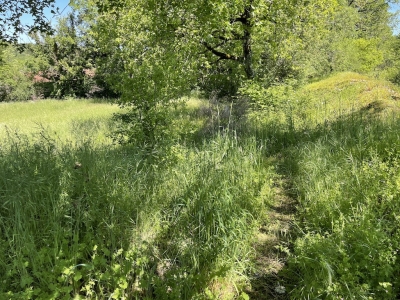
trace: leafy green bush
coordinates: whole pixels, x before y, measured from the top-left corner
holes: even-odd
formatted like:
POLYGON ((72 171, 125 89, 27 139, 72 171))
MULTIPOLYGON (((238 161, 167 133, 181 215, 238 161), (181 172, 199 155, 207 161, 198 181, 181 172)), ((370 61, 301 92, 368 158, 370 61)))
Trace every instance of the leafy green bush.
POLYGON ((384 53, 382 49, 380 49, 379 40, 375 39, 357 38, 359 39, 345 39, 337 42, 337 52, 334 59, 334 66, 335 71, 351 71, 356 72, 367 73, 373 71, 377 67, 384 62, 384 53))
POLYGON ((300 83, 295 79, 287 79, 282 82, 279 82, 272 84, 262 82, 252 81, 246 81, 240 89, 240 95, 249 97, 252 105, 253 111, 265 110, 284 109, 288 107, 291 101, 294 96, 294 91, 298 88, 300 83))
POLYGON ((30 70, 28 67, 28 62, 34 58, 26 53, 22 54, 18 53, 17 50, 10 46, 8 46, 3 53, 3 64, 0 64, 0 101, 25 101, 31 99, 35 96, 35 91, 32 80, 29 76, 30 70))

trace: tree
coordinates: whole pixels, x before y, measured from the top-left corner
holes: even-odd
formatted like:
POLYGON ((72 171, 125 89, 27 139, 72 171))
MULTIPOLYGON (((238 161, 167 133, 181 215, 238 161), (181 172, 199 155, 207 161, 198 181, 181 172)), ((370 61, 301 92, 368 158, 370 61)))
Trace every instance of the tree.
POLYGON ((327 18, 335 8, 337 1, 325 0, 288 0, 276 1, 254 0, 217 1, 183 0, 160 1, 152 0, 125 0, 96 1, 99 16, 93 31, 93 35, 102 51, 109 54, 101 67, 115 70, 107 78, 122 94, 120 105, 131 108, 135 115, 134 119, 140 120, 138 126, 146 137, 153 140, 159 117, 172 100, 185 94, 198 83, 199 78, 207 78, 209 69, 216 73, 221 69, 226 79, 232 78, 239 83, 248 80, 274 80, 275 75, 286 76, 285 72, 290 72, 290 65, 293 53, 302 47, 302 36, 310 25, 318 33, 327 18))
POLYGON ((357 12, 357 16, 355 24, 355 29, 359 38, 374 38, 383 34, 391 35, 390 27, 389 26, 390 20, 389 3, 399 3, 399 0, 347 0, 348 6, 352 8, 357 12))
POLYGON ((72 96, 85 97, 90 90, 93 84, 93 74, 88 75, 92 70, 94 66, 91 56, 91 47, 87 43, 85 23, 80 12, 74 10, 63 17, 58 19, 58 23, 52 35, 32 35, 35 41, 35 45, 30 45, 38 57, 41 57, 48 62, 43 67, 41 74, 54 83, 53 94, 54 97, 72 96))
POLYGON ((51 32, 52 29, 44 14, 45 8, 50 8, 52 13, 55 14, 55 8, 54 4, 55 0, 0 0, 0 41, 3 43, 13 43, 17 45, 19 36, 23 33, 31 33, 36 31, 45 32, 51 32), (23 14, 27 14, 33 17, 33 25, 27 25, 22 23, 20 19, 23 14))
POLYGON ((368 0, 347 0, 343 1, 339 1, 332 17, 326 25, 326 30, 324 35, 316 35, 311 32, 307 39, 305 50, 301 52, 301 56, 304 63, 303 73, 308 77, 318 77, 325 76, 332 72, 344 71, 367 72, 375 71, 385 67, 390 63, 387 61, 390 56, 393 35, 390 27, 391 19, 391 15, 388 9, 389 2, 394 3, 400 1, 368 0))
POLYGON ((0 64, 0 102, 5 101, 25 101, 31 99, 36 96, 34 85, 31 76, 33 70, 37 69, 40 63, 38 59, 36 59, 30 51, 18 52, 15 46, 9 45, 7 46, 0 46, 0 53, 3 57, 3 60, 0 64))

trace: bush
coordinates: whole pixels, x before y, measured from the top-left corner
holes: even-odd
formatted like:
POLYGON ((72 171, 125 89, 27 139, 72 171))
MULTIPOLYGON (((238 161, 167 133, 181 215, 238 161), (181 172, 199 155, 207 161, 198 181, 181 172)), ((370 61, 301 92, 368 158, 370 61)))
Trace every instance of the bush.
POLYGON ((3 56, 4 63, 0 67, 0 101, 25 101, 31 99, 35 96, 35 91, 33 82, 29 76, 30 70, 28 67, 28 62, 34 58, 26 53, 21 54, 17 52, 18 51, 10 46, 5 49, 3 56))

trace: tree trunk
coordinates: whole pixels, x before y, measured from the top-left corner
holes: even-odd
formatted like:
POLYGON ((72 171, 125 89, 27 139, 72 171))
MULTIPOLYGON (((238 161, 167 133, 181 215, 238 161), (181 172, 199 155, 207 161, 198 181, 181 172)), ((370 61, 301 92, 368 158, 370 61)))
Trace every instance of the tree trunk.
POLYGON ((254 77, 254 73, 252 61, 251 32, 251 26, 252 28, 251 19, 253 10, 253 6, 252 5, 253 1, 250 1, 249 5, 245 7, 245 10, 243 16, 244 21, 243 23, 244 27, 243 42, 243 61, 246 75, 248 79, 253 79, 254 77))

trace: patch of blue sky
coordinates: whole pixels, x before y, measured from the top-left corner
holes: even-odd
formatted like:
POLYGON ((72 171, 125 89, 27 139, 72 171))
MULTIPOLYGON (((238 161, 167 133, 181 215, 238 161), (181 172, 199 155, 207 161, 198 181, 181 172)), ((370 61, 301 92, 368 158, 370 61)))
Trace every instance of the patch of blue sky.
MULTIPOLYGON (((71 7, 69 6, 70 0, 56 0, 55 3, 55 9, 48 8, 44 10, 44 15, 53 26, 57 23, 57 19, 60 17, 64 16, 70 12, 71 11, 71 7), (50 10, 53 10, 57 13, 53 14, 50 10)), ((32 16, 28 14, 25 14, 21 16, 21 22, 24 24, 29 25, 33 25, 33 20, 32 16)), ((26 34, 22 34, 19 38, 19 42, 22 43, 31 43, 34 41, 26 34)))
POLYGON ((394 17, 391 24, 393 32, 395 35, 399 35, 400 33, 400 4, 390 4, 390 6, 389 11, 394 14, 394 17))

